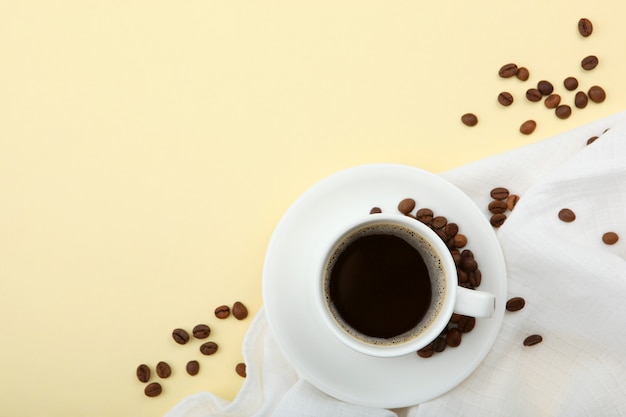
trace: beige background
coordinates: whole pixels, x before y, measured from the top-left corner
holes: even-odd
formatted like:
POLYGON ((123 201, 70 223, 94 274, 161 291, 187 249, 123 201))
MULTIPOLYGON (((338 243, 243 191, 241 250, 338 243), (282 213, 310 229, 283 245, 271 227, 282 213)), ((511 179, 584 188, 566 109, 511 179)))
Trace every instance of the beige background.
POLYGON ((0 414, 7 416, 160 416, 187 395, 206 389, 231 400, 243 381, 233 370, 241 358, 241 341, 251 320, 216 320, 212 309, 241 299, 254 315, 262 305, 261 272, 266 245, 282 213, 309 186, 340 169, 371 162, 405 163, 438 172, 507 150, 517 148, 622 110, 626 91, 624 5, 618 1, 455 2, 395 1, 76 1, 4 1, 0 6, 0 323, 0 414), (523 92, 541 79, 551 80, 568 104, 574 99, 560 84, 569 74, 578 77, 584 91, 594 84, 604 85, 609 98, 603 104, 592 104, 563 121, 539 104, 526 103, 523 92), (214 357, 201 357, 196 340, 186 346, 176 345, 169 336, 174 327, 191 328, 202 321, 211 325, 220 349, 214 357), (153 365, 163 359, 175 368, 159 398, 147 399, 134 375, 138 363, 153 365), (498 78, 498 68, 511 61, 530 68, 530 81, 498 78), (587 39, 577 34, 577 20, 584 15, 593 21, 596 31, 587 39), (581 71, 579 61, 588 54, 597 54, 601 64, 591 72, 581 71), (474 128, 463 127, 458 118, 468 110, 477 113, 481 122, 474 128), (510 90, 518 100, 508 109, 496 104, 497 93, 510 90), (186 376, 183 365, 191 359, 200 359, 203 368, 197 377, 186 376), (517 126, 532 117, 539 125, 532 136, 519 135, 517 126))

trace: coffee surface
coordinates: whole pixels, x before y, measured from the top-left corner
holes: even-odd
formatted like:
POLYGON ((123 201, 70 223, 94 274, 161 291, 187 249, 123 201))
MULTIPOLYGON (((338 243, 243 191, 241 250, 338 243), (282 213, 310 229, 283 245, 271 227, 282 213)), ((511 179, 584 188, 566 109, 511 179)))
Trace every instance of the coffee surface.
POLYGON ((329 285, 330 299, 336 310, 346 323, 362 334, 377 338, 393 338, 413 329, 423 318, 431 305, 432 291, 428 268, 419 251, 400 237, 387 234, 373 234, 359 237, 347 245, 338 257, 330 275, 329 285))

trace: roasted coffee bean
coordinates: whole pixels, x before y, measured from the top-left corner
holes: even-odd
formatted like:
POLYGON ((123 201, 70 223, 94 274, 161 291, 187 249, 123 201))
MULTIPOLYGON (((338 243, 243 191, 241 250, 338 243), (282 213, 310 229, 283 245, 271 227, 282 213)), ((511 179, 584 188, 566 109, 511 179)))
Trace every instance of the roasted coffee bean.
POLYGON ((211 330, 209 326, 205 324, 198 324, 193 328, 192 333, 195 338, 199 339, 203 339, 207 338, 210 334, 211 330))
POLYGON ((188 332, 183 329, 179 328, 173 330, 172 335, 173 339, 177 342, 176 343, 183 345, 186 344, 189 340, 190 336, 189 336, 188 332))
POLYGON ((474 258, 470 257, 463 257, 461 264, 461 266, 462 270, 468 273, 474 271, 478 268, 478 265, 474 258))
POLYGON ((598 65, 599 61, 597 57, 594 55, 590 55, 586 57, 581 61, 581 67, 585 70, 590 70, 594 69, 598 65))
POLYGON ((592 86, 588 91, 588 95, 589 99, 595 103, 599 103, 603 102, 606 98, 606 94, 603 88, 599 86, 592 86))
POLYGON ((448 238, 444 230, 440 228, 435 228, 431 226, 433 230, 440 238, 442 240, 446 243, 448 238))
POLYGON ((541 100, 542 98, 542 93, 536 88, 531 88, 526 91, 526 99, 532 102, 537 102, 541 100))
POLYGON ((417 219, 426 224, 430 224, 433 220, 434 214, 432 210, 427 208, 422 208, 417 211, 416 216, 417 219))
POLYGON ((576 215, 575 214, 571 209, 568 208, 564 208, 560 210, 558 214, 558 218, 562 221, 567 223, 572 222, 576 219, 576 215))
POLYGON ((137 378, 140 382, 144 382, 144 383, 149 381, 151 374, 151 372, 149 366, 145 364, 142 364, 137 367, 136 374, 137 378))
POLYGON ((543 341, 542 336, 536 334, 534 335, 529 336, 523 341, 524 346, 533 346, 543 341))
POLYGON ((450 328, 446 336, 446 341, 448 346, 453 347, 458 347, 461 343, 462 336, 461 331, 457 328, 450 328))
POLYGON ((447 223, 447 218, 443 216, 437 216, 432 219, 431 226, 434 229, 439 229, 444 227, 447 223))
POLYGON ((521 310, 525 305, 525 300, 521 297, 513 297, 506 302, 506 310, 511 312, 515 312, 521 310))
POLYGON ((145 395, 149 397, 155 397, 161 394, 162 393, 162 389, 161 385, 157 382, 154 382, 147 385, 144 390, 145 395))
POLYGON ((581 18, 578 22, 578 30, 580 34, 584 37, 587 37, 591 35, 593 31, 593 26, 590 20, 586 18, 581 18))
MULTIPOLYGON (((451 252, 453 260, 454 260, 455 266, 459 267, 461 263, 462 259, 462 257, 459 251, 457 250, 456 250, 451 251, 451 252)), ((459 236, 458 234, 457 236, 459 236)))
POLYGON ((214 342, 206 342, 200 346, 200 352, 205 355, 213 355, 218 349, 218 345, 214 342))
POLYGON ((462 315, 457 313, 453 313, 450 319, 450 322, 453 323, 457 324, 460 320, 462 316, 462 315))
POLYGON ((603 234, 602 239, 603 242, 608 245, 612 245, 616 243, 619 239, 619 237, 617 233, 613 232, 607 232, 603 234))
POLYGON ((490 196, 495 200, 501 201, 507 199, 509 195, 509 191, 507 188, 501 187, 495 187, 497 188, 493 188, 490 192, 490 196))
POLYGON ((462 333, 466 333, 472 331, 474 328, 476 323, 476 319, 474 317, 468 316, 462 316, 458 323, 458 328, 462 333))
POLYGON ((527 81, 529 78, 529 70, 525 67, 519 67, 516 74, 515 75, 519 80, 523 81, 527 81))
POLYGON ((478 123, 478 119, 476 115, 472 113, 467 113, 463 115, 462 115, 461 119, 462 123, 466 125, 471 127, 476 125, 478 123))
POLYGON ((568 91, 572 91, 578 88, 578 80, 574 77, 570 77, 572 76, 565 78, 564 82, 564 86, 568 91))
POLYGON ((434 343, 429 344, 423 348, 417 351, 417 355, 422 358, 429 358, 433 356, 434 352, 434 343))
POLYGON ((568 105, 563 104, 558 106, 555 110, 555 112, 556 116, 560 119, 565 119, 569 118, 572 112, 571 107, 568 105))
POLYGON ((233 315, 237 320, 242 320, 248 317, 248 310, 246 306, 242 303, 238 301, 236 302, 235 302, 232 309, 233 315))
POLYGON ((377 214, 382 213, 382 210, 378 207, 374 207, 370 210, 370 214, 377 214))
POLYGON ((469 274, 464 270, 463 270, 461 264, 458 268, 457 266, 457 274, 458 282, 461 284, 465 284, 469 283, 469 274))
POLYGON ((246 364, 244 363, 238 363, 235 368, 236 373, 240 376, 244 378, 247 376, 246 370, 246 364))
POLYGON ((547 96, 551 94, 553 92, 554 88, 552 84, 549 81, 545 80, 540 80, 537 85, 537 89, 541 92, 542 95, 547 96))
POLYGON ((520 196, 513 194, 511 194, 507 199, 507 209, 510 211, 512 211, 515 207, 520 199, 520 196))
POLYGON ((550 94, 544 101, 546 108, 553 109, 557 107, 560 103, 561 99, 560 95, 556 94, 550 94))
POLYGON ((503 213, 499 213, 501 214, 495 214, 490 218, 490 222, 493 227, 498 228, 502 226, 506 220, 507 216, 503 213))
POLYGON ((516 75, 518 71, 518 69, 517 65, 513 63, 509 63, 502 66, 499 71, 499 76, 503 78, 508 78, 512 77, 516 75))
POLYGON ((447 346, 446 336, 438 336, 433 343, 433 347, 434 351, 439 353, 444 351, 447 346))
POLYGON ((533 133, 535 131, 536 127, 536 122, 533 120, 528 120, 521 124, 521 125, 519 129, 520 133, 521 133, 525 135, 529 135, 533 133))
POLYGON ((587 140, 586 144, 589 145, 596 141, 599 137, 597 136, 593 136, 591 137, 587 140))
POLYGON ((508 210, 507 209, 507 202, 503 201, 494 200, 489 203, 488 208, 489 211, 494 214, 503 213, 508 210))
POLYGON ((198 374, 199 372, 200 366, 199 362, 195 360, 190 360, 186 365, 186 370, 189 375, 194 376, 198 374))
POLYGON ((447 223, 445 227, 445 232, 447 236, 451 238, 457 235, 459 228, 457 224, 455 223, 447 223))
POLYGON ((502 92, 498 95, 498 99, 497 97, 499 103, 504 106, 508 106, 512 104, 514 100, 514 99, 511 93, 507 92, 502 92))
POLYGON ((478 268, 470 273, 469 274, 469 281, 470 283, 474 288, 480 286, 482 279, 482 275, 481 271, 478 268))
POLYGON ((459 233, 453 237, 454 246, 459 249, 465 247, 467 244, 467 237, 464 235, 459 233))
POLYGON ((163 361, 160 362, 156 364, 156 371, 157 375, 161 378, 168 378, 171 374, 172 370, 169 364, 163 361))
POLYGON ((215 316, 220 319, 224 319, 230 316, 230 307, 226 305, 222 305, 222 306, 217 307, 214 312, 215 316))
POLYGON ((578 91, 575 96, 575 98, 574 103, 576 108, 582 109, 586 107, 588 103, 588 97, 584 92, 580 91, 578 91))
POLYGON ((398 210, 403 214, 407 214, 411 212, 412 212, 416 205, 416 203, 414 199, 410 198, 404 198, 398 205, 398 210))

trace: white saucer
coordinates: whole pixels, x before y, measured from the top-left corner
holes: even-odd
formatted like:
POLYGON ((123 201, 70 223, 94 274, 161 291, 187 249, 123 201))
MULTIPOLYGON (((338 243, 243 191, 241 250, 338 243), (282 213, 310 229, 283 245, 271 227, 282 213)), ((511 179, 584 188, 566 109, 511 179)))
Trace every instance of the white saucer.
POLYGON ((264 306, 270 328, 284 355, 301 376, 325 393, 346 402, 381 408, 398 408, 425 402, 443 394, 458 385, 476 369, 492 347, 503 319, 506 296, 506 269, 501 249, 491 226, 484 215, 467 195, 438 176, 420 169, 403 165, 375 164, 347 169, 322 180, 304 193, 286 212, 275 230, 267 250, 263 274, 263 288, 264 306), (397 213, 397 204, 406 197, 415 198, 418 208, 426 207, 458 224, 461 232, 468 237, 468 248, 473 251, 482 273, 481 290, 492 292, 496 297, 496 312, 491 319, 478 319, 475 328, 469 333, 464 334, 462 344, 456 348, 450 348, 427 359, 411 354, 393 358, 378 358, 354 352, 339 341, 315 314, 309 285, 306 280, 310 278, 310 254, 318 241, 324 241, 325 231, 334 229, 347 218, 367 214, 372 207, 380 207, 384 213, 397 213))

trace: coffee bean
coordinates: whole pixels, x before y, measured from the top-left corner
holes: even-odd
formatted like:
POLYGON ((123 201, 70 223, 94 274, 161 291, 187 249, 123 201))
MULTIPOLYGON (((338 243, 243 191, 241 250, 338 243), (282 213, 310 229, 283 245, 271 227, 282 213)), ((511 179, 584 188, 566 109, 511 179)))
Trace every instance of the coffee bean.
POLYGON ((447 223, 445 227, 445 232, 448 237, 453 237, 458 234, 459 229, 458 225, 455 223, 447 223))
POLYGON ((241 320, 245 319, 248 315, 248 310, 246 306, 242 303, 238 301, 236 302, 235 302, 232 309, 233 315, 237 320, 241 320))
POLYGON ((447 345, 446 337, 444 336, 440 336, 435 339, 436 340, 432 343, 434 351, 439 353, 444 351, 446 349, 447 345))
POLYGON ((218 345, 214 342, 206 342, 200 346, 200 352, 205 355, 213 355, 218 349, 218 345))
POLYGON ((431 226, 434 229, 439 229, 444 227, 447 223, 447 218, 443 216, 437 216, 432 219, 431 226))
POLYGON ((518 71, 518 69, 517 65, 513 63, 509 63, 502 66, 499 71, 499 76, 503 78, 508 78, 512 77, 516 75, 518 71))
POLYGON ((462 248, 466 246, 467 242, 467 238, 465 235, 461 234, 456 234, 453 238, 454 246, 457 248, 462 248))
POLYGON ((572 111, 570 106, 566 105, 559 105, 555 110, 555 112, 556 116, 560 119, 566 119, 570 117, 572 111))
POLYGON ((136 374, 137 378, 140 382, 144 382, 144 383, 149 381, 151 374, 151 372, 149 366, 145 364, 142 364, 137 367, 136 374))
POLYGON ((478 265, 474 258, 468 257, 463 257, 461 264, 461 269, 466 272, 470 272, 475 271, 478 267, 478 265))
POLYGON ((509 195, 509 191, 507 188, 501 187, 495 187, 497 188, 493 188, 490 192, 490 196, 495 200, 499 201, 507 199, 509 195))
POLYGON ((194 376, 198 374, 199 372, 200 366, 199 362, 195 360, 190 360, 186 365, 186 370, 189 375, 194 376))
POLYGON ((382 210, 378 207, 374 207, 370 210, 370 214, 377 214, 382 213, 382 210))
POLYGON ((210 334, 211 330, 209 326, 205 324, 198 324, 193 328, 192 333, 195 338, 199 339, 203 339, 207 338, 210 334))
POLYGON ((495 214, 490 218, 490 222, 493 227, 497 228, 501 227, 504 223, 507 217, 505 214, 501 213, 499 214, 495 214))
POLYGON ((230 316, 230 307, 226 305, 222 305, 222 306, 217 307, 214 312, 215 316, 220 319, 224 319, 230 316))
MULTIPOLYGON (((451 250, 452 257, 454 261, 455 265, 455 266, 459 267, 461 263, 462 259, 461 253, 457 250, 456 249, 452 251, 451 250)), ((459 236, 461 235, 456 235, 459 236)))
POLYGON ((462 284, 466 284, 469 283, 469 274, 465 271, 459 266, 458 268, 457 266, 457 273, 458 283, 462 284))
POLYGON ((458 347, 461 343, 462 336, 461 331, 457 328, 450 328, 446 336, 446 341, 448 346, 453 347, 458 347))
POLYGON ((416 214, 416 218, 422 222, 422 223, 429 224, 432 222, 434 215, 433 211, 427 208, 423 208, 418 210, 416 214))
POLYGON ((603 88, 599 86, 592 86, 588 91, 588 95, 589 99, 595 103, 599 103, 603 102, 606 98, 606 94, 603 88))
POLYGON ((168 378, 171 374, 171 368, 169 364, 165 362, 162 361, 156 364, 156 371, 157 375, 161 378, 168 378))
POLYGON ((575 96, 575 99, 574 103, 576 108, 582 109, 586 107, 588 103, 588 99, 587 95, 583 92, 582 91, 578 91, 575 96))
POLYGON ((534 88, 531 88, 526 91, 526 99, 532 102, 537 102, 541 100, 542 98, 542 94, 538 89, 534 88))
POLYGON ((188 333, 183 329, 178 328, 173 330, 172 335, 172 336, 176 343, 183 345, 187 343, 188 342, 190 337, 188 333))
POLYGON ((507 210, 507 202, 503 201, 494 200, 489 203, 488 208, 489 211, 494 214, 503 213, 507 210))
POLYGON ((598 65, 599 61, 597 57, 594 55, 590 55, 586 57, 581 61, 581 65, 584 70, 590 70, 594 69, 598 65))
POLYGON ((474 288, 480 286, 482 279, 482 274, 479 268, 473 271, 469 274, 469 279, 470 283, 474 288))
POLYGON ((476 115, 472 113, 467 113, 463 115, 462 115, 461 119, 462 123, 466 125, 471 127, 476 125, 478 123, 478 119, 476 115))
POLYGON ((538 335, 535 334, 535 335, 528 336, 523 342, 524 346, 532 346, 542 342, 542 336, 538 335))
POLYGON ((574 77, 570 77, 572 76, 568 77, 564 80, 564 86, 568 91, 572 91, 578 88, 578 80, 574 77))
POLYGON ((521 310, 525 305, 525 300, 521 297, 513 297, 506 302, 506 310, 511 312, 515 312, 521 310))
POLYGON ((548 81, 544 80, 542 80, 538 82, 537 89, 540 91, 542 95, 547 96, 551 94, 553 92, 554 88, 552 84, 548 81))
POLYGON ((240 376, 244 378, 247 376, 246 369, 247 368, 245 363, 238 363, 235 368, 236 373, 240 376))
POLYGON ((557 107, 560 103, 561 99, 560 95, 556 94, 551 94, 545 99, 544 103, 546 107, 546 108, 553 109, 557 107))
POLYGON ((511 194, 507 199, 507 209, 510 211, 512 211, 515 207, 520 199, 520 196, 513 194, 511 194))
POLYGON ((423 348, 417 351, 417 355, 421 357, 422 358, 428 358, 432 357, 435 351, 434 350, 434 343, 429 344, 423 348))
POLYGON ((498 99, 497 97, 499 103, 504 106, 508 106, 512 104, 514 100, 514 99, 511 93, 507 92, 502 92, 498 95, 498 99))
POLYGON ((476 318, 469 316, 462 316, 458 323, 458 329, 463 333, 467 333, 473 330, 475 326, 476 322, 476 318))
POLYGON ((581 18, 578 22, 578 30, 580 34, 584 37, 587 37, 591 35, 593 31, 593 26, 590 20, 586 18, 581 18))
POLYGON ((529 78, 529 70, 525 67, 519 67, 516 74, 515 74, 518 79, 522 81, 527 81, 529 78))
POLYGON ((536 122, 533 120, 528 120, 521 124, 521 125, 519 129, 520 133, 521 133, 525 135, 529 135, 533 133, 535 131, 536 127, 536 122))
POLYGON ((560 210, 558 214, 558 218, 562 221, 567 223, 572 222, 576 219, 576 215, 575 214, 572 210, 567 208, 564 208, 560 210))
POLYGON ((149 397, 155 397, 161 394, 162 393, 162 389, 161 385, 157 382, 154 382, 147 385, 144 390, 145 395, 149 397))
POLYGON ((586 144, 589 145, 596 141, 599 137, 597 136, 593 136, 591 137, 587 140, 586 144))
POLYGON ((619 235, 614 232, 607 232, 603 234, 602 239, 603 242, 608 245, 612 245, 616 243, 619 239, 619 235))
POLYGON ((411 212, 415 208, 416 204, 415 200, 411 198, 404 198, 398 205, 398 210, 403 214, 407 214, 411 212))

